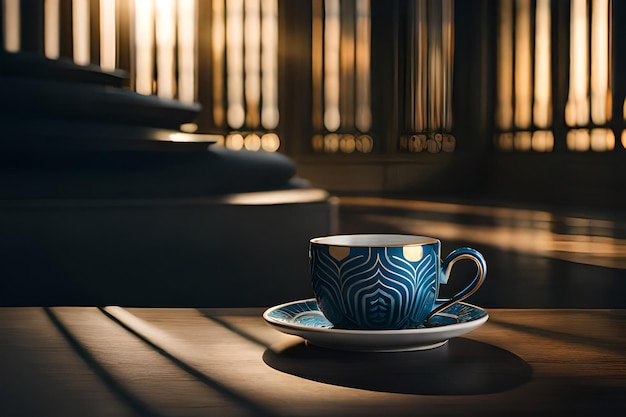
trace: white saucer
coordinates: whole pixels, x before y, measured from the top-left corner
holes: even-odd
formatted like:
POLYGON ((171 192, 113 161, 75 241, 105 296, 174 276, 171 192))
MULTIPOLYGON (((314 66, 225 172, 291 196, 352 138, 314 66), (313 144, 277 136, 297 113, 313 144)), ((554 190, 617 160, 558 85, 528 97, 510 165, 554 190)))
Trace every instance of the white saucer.
POLYGON ((377 352, 389 352, 431 349, 443 345, 451 338, 459 336, 477 328, 488 320, 488 312, 476 306, 461 302, 454 304, 431 318, 427 324, 414 329, 392 330, 357 330, 335 329, 319 310, 316 300, 312 298, 283 304, 269 308, 263 313, 263 317, 269 325, 284 333, 302 337, 315 346, 345 350, 377 352))

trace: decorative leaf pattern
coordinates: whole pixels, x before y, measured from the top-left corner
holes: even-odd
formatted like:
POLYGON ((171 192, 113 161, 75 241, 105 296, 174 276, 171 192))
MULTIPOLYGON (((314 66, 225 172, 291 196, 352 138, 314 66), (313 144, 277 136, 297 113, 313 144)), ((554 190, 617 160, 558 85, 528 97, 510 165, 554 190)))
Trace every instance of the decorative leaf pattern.
MULTIPOLYGON (((317 302, 313 299, 294 302, 288 304, 275 307, 269 310, 267 314, 269 319, 288 325, 297 325, 310 328, 333 328, 333 324, 320 312, 317 302)), ((427 322, 415 327, 416 329, 448 326, 459 323, 465 323, 475 321, 487 315, 486 311, 475 306, 461 302, 452 305, 440 313, 434 316, 427 322)))
POLYGON ((313 287, 319 307, 326 317, 338 327, 347 328, 391 329, 415 327, 422 323, 432 310, 438 291, 438 280, 439 268, 438 249, 436 245, 424 245, 424 255, 417 261, 409 261, 403 255, 403 247, 366 248, 352 247, 349 255, 339 260, 332 256, 327 245, 315 245, 311 250, 310 269, 313 287))

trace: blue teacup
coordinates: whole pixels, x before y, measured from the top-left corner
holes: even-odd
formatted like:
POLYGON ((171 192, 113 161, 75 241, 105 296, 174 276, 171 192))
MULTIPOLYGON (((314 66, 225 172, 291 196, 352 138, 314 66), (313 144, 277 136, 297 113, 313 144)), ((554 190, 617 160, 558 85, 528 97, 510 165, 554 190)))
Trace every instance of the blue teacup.
POLYGON ((478 251, 470 248, 459 248, 452 252, 442 261, 440 256, 441 242, 435 238, 422 236, 383 234, 361 234, 357 235, 340 235, 314 238, 310 242, 309 250, 310 272, 314 293, 321 311, 336 328, 370 330, 417 328, 432 316, 451 305, 467 298, 477 290, 485 279, 487 268, 484 258, 478 251), (436 306, 440 284, 447 284, 453 263, 462 259, 470 259, 475 262, 478 270, 470 284, 453 297, 436 306))

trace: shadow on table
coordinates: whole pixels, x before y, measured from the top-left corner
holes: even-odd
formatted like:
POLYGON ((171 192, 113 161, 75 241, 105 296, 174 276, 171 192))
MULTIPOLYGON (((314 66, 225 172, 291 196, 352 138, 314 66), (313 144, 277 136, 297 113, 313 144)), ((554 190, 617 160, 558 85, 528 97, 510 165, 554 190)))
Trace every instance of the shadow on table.
POLYGON ((522 359, 508 351, 485 343, 463 338, 454 338, 441 347, 425 351, 388 353, 352 352, 319 348, 300 341, 274 345, 264 352, 263 359, 266 364, 277 370, 311 380, 336 385, 375 391, 428 395, 470 395, 496 393, 512 389, 529 381, 532 374, 532 367, 522 359))

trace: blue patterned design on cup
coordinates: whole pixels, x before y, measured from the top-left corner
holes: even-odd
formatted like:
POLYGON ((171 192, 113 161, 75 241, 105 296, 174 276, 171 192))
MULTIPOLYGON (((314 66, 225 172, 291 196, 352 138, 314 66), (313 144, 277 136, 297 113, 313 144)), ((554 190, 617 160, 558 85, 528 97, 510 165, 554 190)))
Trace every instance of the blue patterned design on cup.
POLYGON ((314 291, 320 310, 338 328, 370 329, 400 329, 416 327, 423 323, 433 310, 439 287, 440 265, 440 242, 435 240, 431 243, 415 245, 376 247, 355 246, 339 248, 331 245, 312 244, 310 248, 310 271, 314 291))

